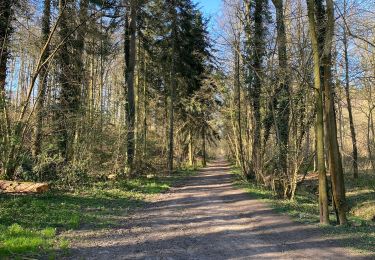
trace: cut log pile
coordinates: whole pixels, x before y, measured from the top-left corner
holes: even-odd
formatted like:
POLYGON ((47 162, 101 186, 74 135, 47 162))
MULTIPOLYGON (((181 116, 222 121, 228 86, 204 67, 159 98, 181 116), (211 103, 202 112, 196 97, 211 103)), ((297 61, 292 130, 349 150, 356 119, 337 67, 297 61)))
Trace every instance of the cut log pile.
POLYGON ((10 181, 0 180, 0 193, 42 193, 47 192, 49 188, 48 183, 44 183, 24 182, 10 181))

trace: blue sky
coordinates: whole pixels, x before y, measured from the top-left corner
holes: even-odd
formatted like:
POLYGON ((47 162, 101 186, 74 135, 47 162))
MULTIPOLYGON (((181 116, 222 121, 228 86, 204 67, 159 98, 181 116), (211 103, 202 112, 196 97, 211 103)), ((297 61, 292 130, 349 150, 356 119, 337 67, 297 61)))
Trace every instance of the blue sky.
POLYGON ((209 15, 213 15, 219 11, 221 6, 221 0, 194 0, 205 14, 209 15))
POLYGON ((198 4, 198 6, 205 16, 205 17, 210 18, 211 18, 210 23, 210 24, 211 30, 214 25, 215 21, 215 18, 216 14, 220 11, 222 3, 222 0, 192 0, 198 4))

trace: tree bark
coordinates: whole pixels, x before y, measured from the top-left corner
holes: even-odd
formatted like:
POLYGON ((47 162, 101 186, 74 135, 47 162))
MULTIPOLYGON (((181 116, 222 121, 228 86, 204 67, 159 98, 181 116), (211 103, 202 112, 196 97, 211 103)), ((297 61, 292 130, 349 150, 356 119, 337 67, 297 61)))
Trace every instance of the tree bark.
MULTIPOLYGON (((374 132, 373 115, 373 111, 375 108, 375 106, 369 106, 369 112, 367 120, 367 142, 368 158, 369 162, 370 160, 371 167, 373 172, 375 172, 375 160, 373 157, 372 150, 374 146, 374 139, 375 137, 374 132)), ((370 101, 371 99, 371 86, 370 88, 370 101)))
POLYGON ((73 144, 76 131, 76 125, 77 117, 80 106, 80 90, 79 85, 73 82, 75 69, 73 57, 72 52, 74 48, 72 30, 73 32, 72 23, 73 5, 72 0, 60 0, 59 5, 61 19, 60 24, 60 29, 59 33, 60 39, 63 44, 59 51, 59 57, 58 61, 60 66, 59 79, 61 88, 59 100, 58 123, 59 127, 58 131, 59 133, 58 140, 59 150, 65 161, 70 161, 73 156, 73 144))
POLYGON ((327 181, 325 165, 324 150, 324 133, 323 110, 323 87, 321 82, 320 67, 320 59, 316 24, 315 17, 315 13, 314 0, 307 0, 308 13, 309 27, 311 42, 313 52, 314 68, 314 84, 316 96, 316 108, 317 112, 316 125, 316 141, 317 163, 317 168, 319 176, 319 199, 320 219, 320 223, 325 224, 329 224, 328 198, 327 187, 327 181))
POLYGON ((189 129, 189 138, 188 136, 189 140, 188 146, 189 160, 189 166, 193 166, 194 164, 193 146, 193 140, 192 136, 191 129, 189 129))
POLYGON ((276 91, 277 99, 276 124, 278 132, 278 166, 279 164, 281 174, 287 176, 288 174, 288 152, 289 130, 289 122, 290 108, 289 101, 290 103, 289 85, 287 49, 284 15, 283 0, 273 0, 274 5, 276 9, 277 35, 278 54, 279 64, 279 85, 276 91))
POLYGON ((207 158, 206 149, 206 133, 205 129, 203 129, 202 138, 202 157, 203 155, 202 162, 202 166, 205 167, 207 166, 207 160, 206 156, 207 158))
MULTIPOLYGON (((34 137, 32 151, 34 159, 40 154, 41 150, 42 138, 43 118, 45 113, 44 109, 44 105, 46 97, 46 93, 48 78, 48 70, 47 65, 44 65, 40 71, 38 93, 35 110, 36 118, 36 123, 34 131, 34 137)), ((44 45, 48 40, 50 32, 50 26, 51 4, 51 0, 44 0, 44 8, 42 22, 42 41, 44 45)), ((42 57, 42 62, 44 62, 50 54, 50 48, 48 43, 45 52, 42 57)))
POLYGON ((260 105, 261 87, 262 81, 261 77, 263 68, 262 64, 265 53, 264 46, 264 22, 265 0, 255 0, 254 21, 254 51, 252 69, 254 72, 252 86, 251 90, 251 94, 253 109, 253 121, 252 119, 253 127, 252 160, 252 174, 250 174, 250 177, 255 176, 259 179, 261 172, 261 114, 261 103, 260 105))
POLYGON ((11 25, 12 15, 12 8, 11 1, 5 0, 0 0, 0 58, 0 107, 2 111, 5 105, 6 94, 5 91, 6 80, 7 64, 9 53, 8 47, 9 43, 10 35, 12 31, 11 25))
POLYGON ((125 45, 130 44, 125 47, 125 59, 128 58, 126 61, 126 68, 125 75, 127 91, 126 102, 127 100, 126 109, 127 131, 127 162, 128 172, 132 174, 134 167, 134 154, 135 144, 134 140, 135 118, 135 105, 134 82, 134 77, 136 58, 136 21, 137 17, 136 8, 136 1, 132 0, 130 3, 130 16, 129 27, 125 29, 128 30, 128 34, 125 33, 126 37, 131 37, 125 40, 126 41, 125 45))
POLYGON ((11 24, 12 16, 12 8, 11 1, 5 0, 0 0, 0 68, 0 131, 1 137, 0 142, 1 146, 0 147, 2 151, 0 152, 1 158, 0 164, 2 165, 2 170, 0 167, 0 174, 8 178, 10 177, 12 170, 9 168, 14 168, 9 164, 13 164, 9 159, 9 155, 11 152, 11 124, 8 111, 7 103, 6 86, 6 82, 7 64, 9 56, 9 52, 8 48, 10 36, 12 32, 11 24))
POLYGON ((170 76, 169 103, 169 122, 168 155, 167 166, 169 174, 173 173, 174 168, 173 164, 174 158, 174 113, 175 91, 177 83, 176 78, 176 44, 177 38, 176 40, 177 34, 177 16, 175 2, 174 0, 168 0, 169 6, 172 23, 172 31, 171 35, 172 43, 171 71, 170 76))
POLYGON ((332 0, 326 0, 326 7, 327 21, 326 32, 322 57, 322 63, 324 70, 324 78, 325 114, 328 133, 325 133, 328 135, 329 169, 332 181, 332 187, 335 204, 337 208, 340 225, 343 225, 347 223, 346 212, 348 207, 347 206, 345 194, 345 188, 342 163, 341 155, 337 138, 337 131, 336 118, 334 104, 334 91, 332 85, 332 56, 331 51, 334 32, 334 5, 332 0))
MULTIPOLYGON (((86 67, 84 63, 85 44, 85 40, 87 32, 88 27, 87 26, 88 14, 89 0, 79 0, 79 10, 78 15, 79 27, 77 31, 77 37, 74 45, 74 56, 75 66, 74 64, 75 83, 79 92, 83 94, 80 100, 79 109, 81 110, 76 113, 76 119, 73 123, 74 127, 72 146, 72 159, 75 160, 80 151, 77 151, 83 130, 84 124, 84 119, 83 115, 87 112, 87 97, 85 96, 88 91, 85 89, 86 85, 87 74, 86 67)), ((102 16, 100 19, 100 30, 102 30, 102 16)), ((103 81, 102 72, 101 70, 101 87, 103 81)), ((100 55, 102 61, 102 47, 100 55)), ((102 69, 102 62, 101 64, 100 64, 102 69)), ((103 114, 101 113, 101 119, 103 114)))
MULTIPOLYGON (((147 85, 148 83, 147 78, 148 80, 147 73, 147 62, 145 59, 144 63, 143 72, 144 76, 143 87, 143 108, 144 110, 143 117, 143 157, 146 158, 147 154, 147 132, 148 128, 147 119, 148 109, 147 90, 147 85)), ((146 54, 145 57, 146 59, 146 54)))
MULTIPOLYGON (((352 157, 353 163, 352 161, 353 171, 353 176, 355 179, 358 178, 358 153, 356 137, 356 133, 354 125, 353 117, 351 100, 350 95, 350 91, 349 70, 349 64, 348 49, 347 30, 345 26, 344 31, 343 40, 344 48, 345 70, 345 91, 347 103, 347 107, 349 116, 349 120, 350 128, 352 143, 352 153, 353 159, 352 157)), ((344 15, 346 15, 346 1, 344 1, 344 15)))
POLYGON ((235 47, 234 54, 235 59, 234 70, 235 68, 234 74, 234 78, 235 92, 236 96, 235 98, 235 102, 237 106, 236 111, 237 118, 238 132, 238 140, 239 152, 240 166, 243 172, 243 174, 247 175, 247 172, 244 157, 243 139, 242 136, 242 128, 241 107, 241 92, 240 71, 240 37, 239 33, 236 33, 236 38, 234 44, 234 49, 235 47))

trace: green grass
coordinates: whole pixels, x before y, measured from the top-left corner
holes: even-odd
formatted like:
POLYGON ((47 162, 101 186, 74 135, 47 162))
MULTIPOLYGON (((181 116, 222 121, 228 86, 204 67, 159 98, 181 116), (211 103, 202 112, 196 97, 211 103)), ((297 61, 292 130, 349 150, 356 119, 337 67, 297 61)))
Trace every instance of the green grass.
POLYGON ((67 230, 83 228, 97 229, 112 226, 119 224, 119 216, 126 215, 129 210, 145 205, 147 196, 167 191, 173 184, 186 176, 193 174, 193 170, 182 170, 168 177, 141 178, 114 182, 97 183, 89 188, 83 188, 73 193, 54 191, 37 195, 12 195, 0 194, 0 258, 15 258, 23 256, 36 257, 47 254, 53 254, 53 249, 65 249, 69 247, 69 241, 59 239, 57 235, 67 230))
POLYGON ((53 228, 47 228, 39 230, 26 229, 17 224, 13 224, 12 226, 6 227, 2 225, 0 227, 0 241, 2 241, 2 245, 0 248, 0 256, 10 255, 8 254, 16 255, 24 252, 28 252, 32 253, 41 250, 46 250, 51 247, 53 243, 53 239, 56 234, 56 230, 53 228))
MULTIPOLYGON (((289 215, 296 221, 304 223, 315 224, 319 224, 319 212, 317 196, 301 189, 297 190, 295 201, 277 199, 273 192, 261 186, 238 179, 235 184, 246 189, 250 196, 264 201, 270 204, 273 209, 277 212, 289 215)), ((349 222, 348 226, 321 226, 322 230, 327 236, 334 237, 343 241, 347 241, 345 246, 367 253, 375 253, 375 225, 362 216, 360 217, 352 214, 353 209, 348 216, 349 222)), ((347 181, 348 201, 352 208, 360 208, 361 203, 365 201, 371 201, 370 196, 374 196, 374 192, 371 195, 366 192, 359 192, 365 190, 372 185, 372 181, 358 180, 347 181), (363 194, 360 196, 352 196, 350 195, 353 190, 357 190, 358 193, 363 194)), ((335 223, 335 215, 331 211, 330 219, 332 223, 335 223)), ((239 175, 239 169, 233 168, 232 171, 233 174, 239 175)))
POLYGON ((349 173, 345 177, 348 203, 350 208, 350 212, 352 215, 362 219, 368 220, 372 220, 375 216, 375 180, 373 172, 360 172, 358 179, 354 179, 349 173))

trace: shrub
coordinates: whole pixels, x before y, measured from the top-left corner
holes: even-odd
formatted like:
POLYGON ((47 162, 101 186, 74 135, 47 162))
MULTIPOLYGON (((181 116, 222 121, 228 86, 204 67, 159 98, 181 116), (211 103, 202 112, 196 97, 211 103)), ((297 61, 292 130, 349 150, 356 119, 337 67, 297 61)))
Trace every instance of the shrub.
POLYGON ((42 154, 38 156, 38 158, 37 162, 33 168, 34 175, 36 181, 56 181, 58 178, 59 172, 61 172, 63 168, 64 164, 64 160, 61 156, 57 155, 54 155, 50 156, 46 153, 42 153, 42 154))

